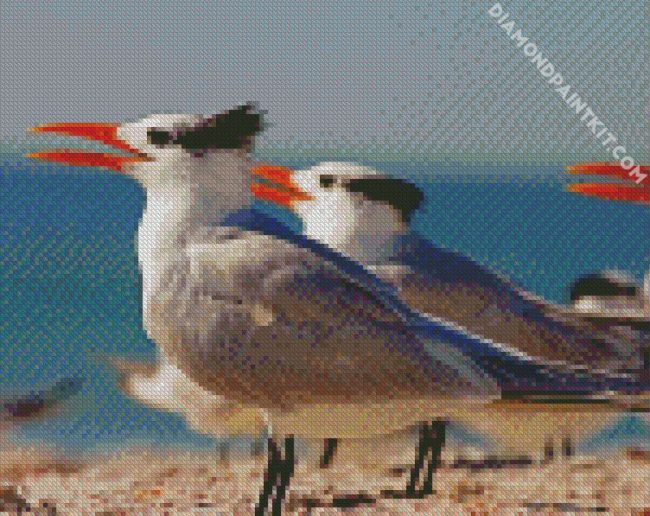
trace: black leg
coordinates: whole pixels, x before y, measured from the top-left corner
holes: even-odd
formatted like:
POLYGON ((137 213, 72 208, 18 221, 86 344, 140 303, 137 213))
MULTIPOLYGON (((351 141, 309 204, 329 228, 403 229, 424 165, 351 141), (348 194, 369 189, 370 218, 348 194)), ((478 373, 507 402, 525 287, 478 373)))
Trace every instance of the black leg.
POLYGON ((269 501, 273 493, 274 488, 277 482, 282 460, 278 447, 274 439, 270 437, 268 439, 268 454, 267 467, 265 473, 263 487, 255 511, 255 516, 264 516, 267 512, 269 501))
MULTIPOLYGON (((389 498, 421 498, 433 492, 433 475, 440 465, 440 459, 446 436, 446 421, 435 421, 422 424, 420 428, 420 435, 416 453, 415 462, 411 470, 409 480, 405 490, 401 491, 382 491, 380 495, 389 498), (426 464, 426 473, 422 480, 422 473, 426 464)), ((339 508, 351 508, 375 503, 377 498, 362 493, 335 496, 330 504, 326 504, 317 500, 308 500, 306 506, 310 508, 327 506, 339 508)))
POLYGON ((279 483, 276 490, 276 494, 272 504, 272 516, 281 516, 283 501, 290 483, 291 477, 293 476, 295 465, 294 444, 294 437, 290 436, 285 439, 285 450, 284 459, 282 460, 278 477, 279 483))
POLYGON ((430 459, 427 466, 427 472, 422 484, 421 495, 426 496, 433 494, 433 474, 439 469, 441 462, 441 457, 446 438, 446 423, 443 421, 433 421, 430 427, 431 431, 430 436, 430 459))
POLYGON ((324 450, 320 462, 320 468, 324 469, 329 467, 331 464, 335 455, 338 443, 338 438, 329 438, 324 440, 324 450))
POLYGON ((405 493, 412 496, 416 493, 422 471, 426 458, 429 453, 431 445, 431 425, 428 423, 423 423, 420 428, 420 433, 415 462, 411 470, 409 481, 407 485, 405 493))
POLYGON ((562 449, 563 457, 565 458, 569 458, 573 456, 573 441, 571 437, 565 437, 562 442, 562 449))
POLYGON ((446 422, 442 421, 435 421, 430 424, 428 423, 423 424, 420 429, 420 437, 416 455, 416 459, 410 474, 409 481, 404 491, 385 491, 381 494, 390 498, 421 498, 430 494, 433 492, 433 474, 439 467, 441 453, 444 446, 445 436, 446 422), (426 464, 426 474, 422 480, 422 472, 426 464))
POLYGON ((416 494, 423 466, 430 448, 430 442, 431 426, 427 423, 423 423, 420 427, 419 438, 416 451, 415 461, 411 469, 408 483, 404 491, 399 491, 389 490, 382 492, 382 495, 389 498, 414 498, 416 494))

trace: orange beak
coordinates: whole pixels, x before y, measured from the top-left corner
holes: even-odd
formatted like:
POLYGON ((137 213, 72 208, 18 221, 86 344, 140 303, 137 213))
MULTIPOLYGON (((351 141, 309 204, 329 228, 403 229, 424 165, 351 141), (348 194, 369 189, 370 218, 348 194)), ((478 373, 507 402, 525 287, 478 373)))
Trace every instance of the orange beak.
MULTIPOLYGON (((623 183, 572 183, 567 186, 567 191, 608 200, 624 201, 645 204, 650 204, 650 180, 647 176, 641 183, 632 185, 623 183)), ((578 175, 603 175, 630 182, 635 182, 629 171, 617 164, 595 162, 574 165, 567 167, 567 172, 578 175)), ((650 166, 640 165, 640 174, 649 174, 650 166)))
POLYGON ((251 173, 265 181, 261 183, 251 183, 251 191, 256 198, 273 203, 292 209, 295 202, 313 199, 312 195, 302 190, 292 179, 293 172, 290 168, 286 167, 267 165, 259 165, 251 168, 251 173))
POLYGON ((41 125, 30 129, 31 132, 60 134, 79 137, 85 139, 100 142, 121 151, 129 152, 130 156, 97 152, 91 152, 67 149, 61 149, 27 154, 26 157, 75 166, 91 166, 105 168, 123 173, 127 164, 148 160, 150 159, 132 147, 125 141, 119 138, 117 134, 119 125, 106 123, 59 123, 41 125))

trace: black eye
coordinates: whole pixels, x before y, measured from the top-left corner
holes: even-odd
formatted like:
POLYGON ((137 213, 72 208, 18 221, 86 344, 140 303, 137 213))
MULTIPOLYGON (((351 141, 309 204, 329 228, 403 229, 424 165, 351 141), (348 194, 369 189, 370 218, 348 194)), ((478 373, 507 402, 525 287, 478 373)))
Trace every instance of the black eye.
POLYGON ((172 141, 172 137, 170 133, 162 130, 150 129, 147 134, 148 138, 148 142, 153 145, 159 146, 163 146, 168 144, 172 141))
POLYGON ((332 187, 335 183, 335 179, 333 176, 329 175, 324 175, 320 176, 320 186, 324 188, 328 188, 332 187))

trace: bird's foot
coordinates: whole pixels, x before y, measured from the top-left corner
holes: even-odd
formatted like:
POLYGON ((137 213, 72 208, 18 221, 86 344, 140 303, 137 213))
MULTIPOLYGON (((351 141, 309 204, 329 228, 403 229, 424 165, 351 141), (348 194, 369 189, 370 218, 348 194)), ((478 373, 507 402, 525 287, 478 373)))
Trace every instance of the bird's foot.
POLYGON ((352 494, 338 494, 326 499, 306 497, 296 498, 292 498, 290 502, 287 506, 289 510, 294 510, 300 508, 309 510, 319 508, 329 508, 348 509, 376 503, 378 497, 363 493, 356 493, 352 494))
POLYGON ((405 489, 403 490, 387 490, 381 491, 381 497, 389 499, 422 499, 434 493, 434 491, 428 492, 424 490, 415 490, 405 489))

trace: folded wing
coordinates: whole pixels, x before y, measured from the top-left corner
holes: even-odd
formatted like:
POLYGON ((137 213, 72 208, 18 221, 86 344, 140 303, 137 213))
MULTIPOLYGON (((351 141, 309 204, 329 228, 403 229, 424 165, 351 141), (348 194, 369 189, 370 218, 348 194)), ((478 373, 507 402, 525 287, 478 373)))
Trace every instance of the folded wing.
POLYGON ((559 309, 554 309, 541 300, 533 298, 507 281, 464 256, 432 245, 427 241, 414 235, 403 241, 394 258, 394 265, 380 266, 372 269, 399 287, 401 297, 415 309, 455 323, 473 333, 543 360, 562 361, 593 368, 607 368, 617 370, 640 368, 640 354, 629 339, 618 338, 559 309))

